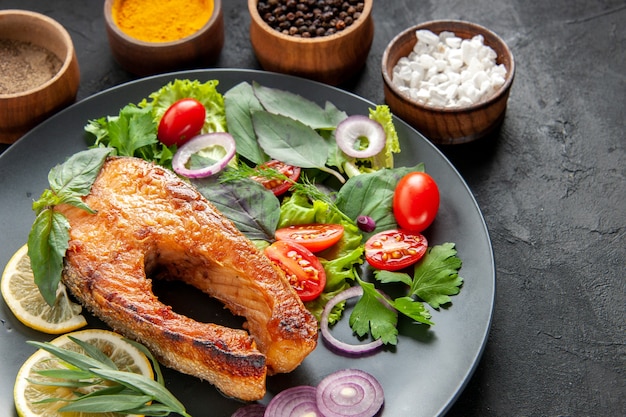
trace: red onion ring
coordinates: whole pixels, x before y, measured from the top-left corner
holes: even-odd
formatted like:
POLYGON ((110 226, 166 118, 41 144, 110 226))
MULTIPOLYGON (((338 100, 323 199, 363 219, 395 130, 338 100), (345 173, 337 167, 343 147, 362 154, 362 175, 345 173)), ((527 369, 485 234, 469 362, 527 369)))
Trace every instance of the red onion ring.
POLYGON ((357 355, 369 353, 383 345, 382 339, 378 339, 368 343, 355 345, 346 343, 338 340, 330 333, 328 320, 330 313, 334 306, 343 301, 355 297, 359 297, 363 295, 363 289, 358 284, 340 293, 328 301, 322 313, 320 324, 321 333, 325 341, 333 348, 340 353, 346 353, 352 355, 357 355))
POLYGON ((297 417, 307 415, 320 415, 316 401, 316 387, 306 385, 302 385, 289 388, 276 395, 267 405, 264 416, 267 417, 297 417))
POLYGON ((384 392, 382 387, 374 376, 364 371, 357 369, 347 369, 335 372, 324 378, 317 386, 316 395, 317 406, 324 417, 373 417, 382 406, 384 399, 384 392))
POLYGON ((346 155, 356 158, 368 158, 376 155, 384 149, 386 142, 386 134, 381 124, 363 115, 354 115, 348 117, 339 123, 335 131, 335 138, 338 146, 346 155), (368 138, 368 147, 362 150, 355 149, 355 142, 362 137, 368 138))
POLYGON ((203 178, 214 174, 225 168, 230 161, 235 155, 236 147, 234 139, 230 134, 223 132, 215 132, 196 136, 181 146, 174 155, 172 162, 172 167, 174 171, 180 175, 190 178, 203 178), (221 159, 212 165, 198 169, 189 169, 185 166, 193 154, 197 153, 206 148, 217 145, 222 146, 226 151, 226 155, 221 159))

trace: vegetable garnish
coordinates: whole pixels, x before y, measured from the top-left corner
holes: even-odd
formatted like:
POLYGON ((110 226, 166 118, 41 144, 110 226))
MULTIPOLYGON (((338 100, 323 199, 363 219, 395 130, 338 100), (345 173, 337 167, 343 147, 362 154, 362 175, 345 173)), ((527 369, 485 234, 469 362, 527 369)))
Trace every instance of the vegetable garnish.
POLYGON ((329 324, 329 316, 333 308, 340 303, 351 298, 364 296, 362 287, 357 285, 351 287, 332 298, 325 306, 320 322, 320 331, 325 341, 335 350, 341 353, 352 355, 360 355, 372 352, 383 346, 383 342, 380 338, 367 343, 357 344, 349 344, 335 338, 330 331, 329 324))
POLYGON ((318 409, 316 401, 316 387, 305 385, 300 385, 283 390, 273 398, 268 404, 265 411, 265 416, 280 417, 311 416, 316 416, 321 415, 318 409))
POLYGON ((293 225, 277 229, 275 235, 277 240, 297 243, 305 247, 315 253, 327 249, 338 242, 344 234, 344 227, 340 224, 314 223, 310 224, 293 225))
POLYGON ((230 417, 264 417, 266 408, 264 405, 256 403, 250 404, 240 408, 235 411, 230 417))
POLYGON ((316 386, 316 404, 322 415, 326 417, 374 417, 384 403, 384 392, 382 386, 374 376, 360 369, 345 369, 333 373, 327 376, 316 386))
POLYGON ((28 252, 35 281, 43 297, 49 305, 54 305, 63 267, 63 258, 68 247, 70 226, 64 215, 54 210, 54 206, 61 204, 68 204, 93 213, 91 209, 82 201, 81 197, 88 195, 107 157, 112 151, 108 148, 97 148, 76 153, 63 163, 52 168, 49 173, 48 178, 50 188, 43 191, 41 197, 31 205, 37 216, 28 235, 28 252))
POLYGON ((362 115, 352 115, 345 119, 336 126, 335 137, 339 148, 347 155, 354 158, 366 158, 375 156, 384 149, 386 142, 386 136, 383 127, 376 121, 362 115))
POLYGON ((427 249, 428 245, 426 238, 420 233, 416 232, 411 232, 400 229, 391 229, 376 234, 368 239, 365 244, 365 257, 369 264, 377 269, 392 271, 396 271, 407 267, 415 263, 423 256, 427 249))
POLYGON ((317 257, 305 247, 293 242, 283 241, 278 240, 263 250, 268 258, 284 271, 289 282, 303 302, 311 301, 319 297, 326 285, 326 273, 317 257))
MULTIPOLYGON (((43 343, 32 341, 26 342, 32 345, 44 350, 61 359, 62 363, 66 363, 67 370, 49 371, 40 371, 41 375, 58 378, 59 382, 52 383, 67 389, 74 387, 85 389, 90 386, 94 387, 95 391, 77 398, 59 409, 60 412, 103 413, 108 412, 117 412, 127 414, 141 414, 149 416, 158 416, 167 415, 172 412, 177 413, 183 416, 190 417, 185 408, 165 387, 160 370, 159 364, 146 348, 134 342, 126 340, 146 355, 151 362, 157 377, 156 381, 143 375, 118 368, 107 355, 95 346, 70 336, 71 340, 83 349, 85 353, 56 346, 48 342, 43 343)), ((36 384, 37 380, 30 381, 36 384)))
POLYGON ((170 106, 163 115, 158 125, 157 137, 161 142, 167 146, 175 145, 180 146, 192 138, 200 133, 205 121, 206 111, 204 105, 197 100, 190 98, 185 98, 177 101, 170 106))
POLYGON ((196 136, 181 146, 174 156, 172 163, 173 170, 178 174, 190 178, 201 178, 213 175, 225 168, 236 155, 235 142, 231 135, 223 132, 218 132, 196 136), (194 156, 196 160, 194 167, 190 167, 190 161, 194 156))

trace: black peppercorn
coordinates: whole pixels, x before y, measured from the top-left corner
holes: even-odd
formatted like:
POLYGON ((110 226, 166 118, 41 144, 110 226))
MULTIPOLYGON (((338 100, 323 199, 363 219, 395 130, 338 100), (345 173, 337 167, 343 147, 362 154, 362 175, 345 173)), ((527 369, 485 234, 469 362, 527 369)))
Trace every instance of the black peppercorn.
POLYGON ((264 0, 257 3, 257 8, 262 19, 271 27, 285 34, 301 37, 313 37, 328 36, 338 32, 353 24, 360 16, 365 4, 362 0, 264 0))

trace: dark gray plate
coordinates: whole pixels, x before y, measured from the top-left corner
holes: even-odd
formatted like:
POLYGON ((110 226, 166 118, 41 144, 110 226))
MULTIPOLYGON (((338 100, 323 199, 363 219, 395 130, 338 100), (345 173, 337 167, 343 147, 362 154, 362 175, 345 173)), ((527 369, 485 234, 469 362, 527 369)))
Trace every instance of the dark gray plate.
MULTIPOLYGON (((495 270, 492 249, 484 219, 467 185, 446 158, 426 139, 402 121, 395 119, 402 149, 396 165, 412 165, 422 161, 441 189, 441 207, 436 220, 425 235, 431 244, 455 242, 463 264, 460 275, 465 279, 462 291, 448 308, 433 312, 434 325, 431 329, 401 321, 399 342, 396 348, 363 358, 347 358, 331 353, 321 341, 315 351, 293 373, 267 378, 268 394, 264 401, 283 389, 298 384, 316 385, 327 374, 342 368, 359 368, 373 374, 380 380, 385 392, 385 404, 381 415, 386 417, 431 416, 444 414, 457 398, 474 371, 486 342, 491 321, 495 290, 495 270)), ((83 128, 88 120, 118 113, 120 108, 129 103, 135 103, 175 78, 206 80, 217 79, 222 93, 242 81, 256 81, 266 86, 288 90, 323 104, 327 100, 350 114, 366 114, 372 103, 335 88, 294 77, 250 70, 204 70, 164 75, 143 79, 110 89, 75 104, 38 126, 0 156, 0 266, 4 267, 14 252, 25 243, 34 217, 30 205, 48 185, 47 174, 51 167, 63 161, 70 155, 87 147, 83 128)), ((20 366, 34 352, 25 340, 52 340, 50 336, 28 329, 16 320, 2 300, 0 304, 0 322, 2 326, 0 340, 0 416, 16 416, 12 398, 12 383, 20 366)), ((223 396, 208 383, 165 369, 166 384, 194 416, 229 416, 242 404, 223 396)), ((207 297, 185 288, 159 293, 176 310, 199 320, 212 320, 235 325, 237 320, 229 316, 217 302, 207 305, 207 297)), ((348 335, 347 329, 338 324, 338 336, 348 335)), ((90 326, 101 327, 102 323, 89 316, 90 326)))

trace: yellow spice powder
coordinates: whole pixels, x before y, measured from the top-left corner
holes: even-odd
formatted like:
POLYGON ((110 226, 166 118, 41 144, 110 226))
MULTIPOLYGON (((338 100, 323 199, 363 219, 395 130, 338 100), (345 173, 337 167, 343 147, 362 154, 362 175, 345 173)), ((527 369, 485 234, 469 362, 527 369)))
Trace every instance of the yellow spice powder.
POLYGON ((214 7, 213 0, 116 0, 112 9, 113 20, 120 29, 128 35, 140 40, 148 42, 167 42, 177 40, 191 35, 203 27, 211 17, 214 7))

